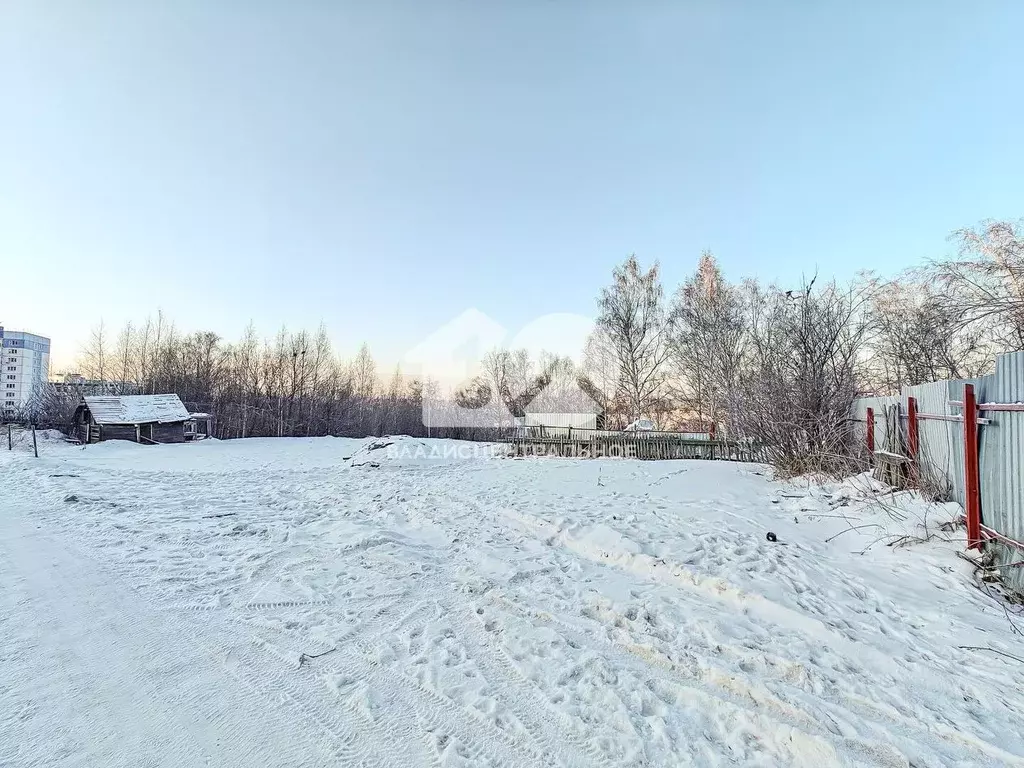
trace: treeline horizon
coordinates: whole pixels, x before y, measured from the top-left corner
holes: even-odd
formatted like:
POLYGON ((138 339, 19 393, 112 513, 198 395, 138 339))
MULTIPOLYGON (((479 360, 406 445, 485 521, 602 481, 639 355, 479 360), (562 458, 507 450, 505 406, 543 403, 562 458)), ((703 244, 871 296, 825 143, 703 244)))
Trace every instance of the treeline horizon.
MULTIPOLYGON (((599 290, 595 330, 577 358, 494 348, 484 358, 481 374, 447 396, 438 383, 394 370, 381 373, 366 343, 351 360, 337 355, 322 324, 315 332, 282 330, 270 338, 259 338, 251 324, 234 343, 211 332, 180 333, 163 314, 123 328, 112 338, 100 323, 79 358, 79 372, 91 379, 127 382, 138 392, 175 392, 193 409, 215 413, 219 436, 427 434, 421 414, 424 399, 465 409, 497 404, 504 413, 519 417, 539 391, 556 391, 568 398, 581 391, 599 405, 606 428, 620 428, 637 418, 651 418, 662 428, 705 428, 713 423, 726 434, 783 445, 788 456, 843 452, 851 401, 861 394, 892 394, 902 387, 941 379, 974 377, 991 371, 997 353, 1024 349, 1024 243, 1019 222, 991 221, 953 233, 958 255, 924 264, 886 281, 866 272, 844 283, 817 275, 795 286, 766 285, 754 279, 727 282, 711 252, 702 253, 692 274, 666 296, 657 261, 645 269, 634 254, 613 270, 610 283, 599 290)), ((433 430, 439 436, 460 437, 459 429, 433 430)))

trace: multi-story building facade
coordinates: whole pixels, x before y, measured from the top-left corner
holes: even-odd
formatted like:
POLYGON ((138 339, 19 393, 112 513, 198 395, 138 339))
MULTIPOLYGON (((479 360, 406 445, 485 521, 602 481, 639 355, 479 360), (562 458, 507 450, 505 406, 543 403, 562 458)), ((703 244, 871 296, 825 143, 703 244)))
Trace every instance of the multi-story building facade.
POLYGON ((0 326, 0 393, 0 414, 8 418, 20 415, 29 410, 46 385, 49 372, 50 342, 48 338, 25 332, 6 330, 0 326))
POLYGON ((132 382, 107 380, 89 379, 78 373, 58 374, 49 384, 53 391, 59 394, 70 394, 82 397, 89 395, 129 395, 142 394, 138 385, 132 382))

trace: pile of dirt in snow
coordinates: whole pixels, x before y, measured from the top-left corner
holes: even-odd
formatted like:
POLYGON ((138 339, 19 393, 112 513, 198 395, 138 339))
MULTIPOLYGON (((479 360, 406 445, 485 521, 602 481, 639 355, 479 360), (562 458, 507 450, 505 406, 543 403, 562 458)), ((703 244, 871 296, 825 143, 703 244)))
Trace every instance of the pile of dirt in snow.
POLYGON ((384 455, 382 452, 390 448, 395 442, 386 436, 382 438, 370 438, 361 446, 357 450, 349 459, 350 466, 371 466, 375 467, 380 466, 380 462, 384 455))

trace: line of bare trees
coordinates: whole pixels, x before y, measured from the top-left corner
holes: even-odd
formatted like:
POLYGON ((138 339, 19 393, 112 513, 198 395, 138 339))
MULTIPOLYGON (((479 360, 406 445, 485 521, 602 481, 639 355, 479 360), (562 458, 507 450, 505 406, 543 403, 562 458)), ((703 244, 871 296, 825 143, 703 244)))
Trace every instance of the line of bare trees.
MULTIPOLYGON (((214 414, 216 436, 223 437, 412 434, 426 433, 420 414, 424 383, 397 370, 382 378, 367 345, 363 345, 353 360, 343 360, 335 354, 325 328, 321 327, 314 333, 281 331, 272 339, 260 340, 251 325, 237 342, 227 342, 211 332, 181 333, 161 313, 138 326, 129 324, 112 340, 101 323, 78 359, 80 373, 88 380, 103 382, 102 393, 113 394, 177 393, 191 411, 214 414)), ((37 421, 57 426, 68 423, 81 395, 78 389, 51 389, 37 409, 37 421)))
MULTIPOLYGON (((613 270, 611 282, 599 292, 594 332, 576 358, 494 349, 484 359, 481 374, 444 398, 437 383, 403 375, 399 369, 382 376, 365 344, 351 361, 336 356, 325 329, 281 333, 261 341, 251 326, 236 343, 207 332, 182 334, 161 313, 138 326, 129 324, 111 339, 102 323, 94 330, 80 360, 82 374, 134 393, 177 392, 192 410, 213 412, 220 437, 317 435, 428 434, 423 414, 424 399, 454 408, 494 408, 514 420, 545 397, 560 411, 599 410, 601 427, 620 428, 639 418, 648 418, 664 429, 705 430, 712 424, 726 437, 761 441, 778 452, 777 463, 798 472, 848 452, 850 402, 860 394, 890 394, 907 385, 986 374, 998 352, 1024 348, 1024 234, 1019 223, 998 221, 954 233, 957 254, 885 281, 866 273, 847 283, 813 278, 791 287, 727 281, 711 253, 702 254, 692 275, 667 298, 657 264, 645 270, 634 255, 613 270)), ((50 393, 43 418, 55 423, 70 415, 77 397, 50 393)), ((479 430, 434 429, 434 436, 480 437, 479 430)))
POLYGON ((817 469, 831 470, 854 450, 848 420, 853 399, 862 394, 891 394, 905 386, 951 378, 975 377, 990 371, 996 353, 1024 349, 1024 233, 1019 222, 989 222, 954 233, 958 255, 905 273, 887 282, 866 273, 845 284, 813 278, 795 286, 766 286, 754 281, 728 284, 711 253, 702 255, 695 271, 666 302, 656 265, 645 272, 633 256, 615 270, 611 284, 600 293, 597 329, 586 350, 595 367, 616 370, 614 394, 606 408, 619 422, 649 415, 663 425, 712 424, 734 438, 758 440, 770 446, 777 464, 795 472, 817 469))

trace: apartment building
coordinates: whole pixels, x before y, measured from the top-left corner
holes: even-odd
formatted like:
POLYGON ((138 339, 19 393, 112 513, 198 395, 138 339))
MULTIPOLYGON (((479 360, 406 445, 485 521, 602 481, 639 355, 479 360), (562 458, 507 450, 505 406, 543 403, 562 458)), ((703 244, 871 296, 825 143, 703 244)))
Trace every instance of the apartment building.
POLYGON ((32 406, 34 399, 46 385, 49 371, 50 339, 31 333, 7 330, 0 326, 0 412, 5 417, 13 417, 21 414, 32 406))

